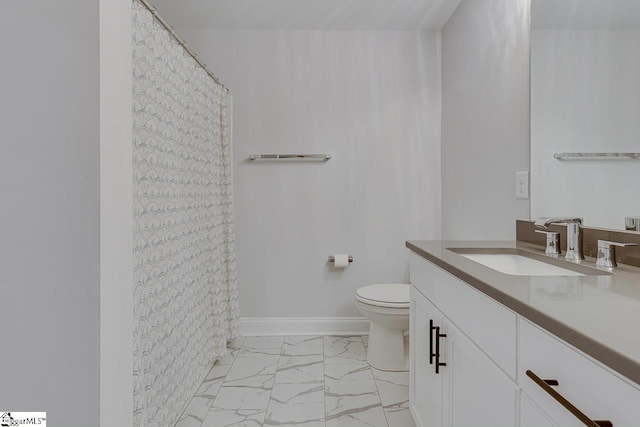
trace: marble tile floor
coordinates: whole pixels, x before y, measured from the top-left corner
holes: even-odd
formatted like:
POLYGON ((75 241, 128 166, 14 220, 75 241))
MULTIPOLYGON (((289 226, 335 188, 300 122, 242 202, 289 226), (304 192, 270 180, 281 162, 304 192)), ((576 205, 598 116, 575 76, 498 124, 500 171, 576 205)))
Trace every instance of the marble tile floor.
POLYGON ((409 411, 408 372, 383 372, 370 367, 366 361, 367 336, 272 336, 268 337, 241 337, 231 343, 228 356, 213 366, 175 427, 277 426, 332 427, 416 427, 409 411))

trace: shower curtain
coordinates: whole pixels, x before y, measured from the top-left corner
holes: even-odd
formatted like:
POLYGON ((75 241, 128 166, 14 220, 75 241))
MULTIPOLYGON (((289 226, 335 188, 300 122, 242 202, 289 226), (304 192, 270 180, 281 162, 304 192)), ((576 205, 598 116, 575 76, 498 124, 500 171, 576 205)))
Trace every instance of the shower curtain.
POLYGON ((133 0, 133 54, 134 138, 133 142, 134 270, 134 376, 134 427, 172 427, 187 404, 205 369, 216 359, 224 356, 227 342, 237 335, 239 314, 236 278, 231 174, 231 151, 228 122, 228 91, 213 80, 153 17, 143 4, 133 0))

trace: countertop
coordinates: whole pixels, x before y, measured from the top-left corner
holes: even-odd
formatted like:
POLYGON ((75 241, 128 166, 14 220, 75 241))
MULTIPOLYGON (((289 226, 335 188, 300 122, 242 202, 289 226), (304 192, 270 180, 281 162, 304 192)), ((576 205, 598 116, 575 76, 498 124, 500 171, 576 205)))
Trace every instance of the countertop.
MULTIPOLYGON (((484 293, 529 320, 552 333, 633 382, 640 384, 640 268, 621 264, 609 271, 597 270, 594 258, 587 258, 576 268, 595 273, 597 275, 573 276, 520 276, 504 274, 455 253, 448 248, 516 248, 544 256, 544 248, 529 243, 513 241, 407 241, 406 245, 409 249, 484 293)), ((565 263, 575 266, 562 258, 552 260, 557 265, 565 263)))

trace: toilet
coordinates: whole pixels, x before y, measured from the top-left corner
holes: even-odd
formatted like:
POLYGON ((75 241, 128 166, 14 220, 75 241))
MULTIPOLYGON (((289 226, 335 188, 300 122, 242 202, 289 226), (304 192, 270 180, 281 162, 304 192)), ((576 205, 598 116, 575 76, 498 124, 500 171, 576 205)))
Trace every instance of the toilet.
POLYGON ((357 309, 370 320, 370 327, 367 357, 368 363, 374 368, 385 371, 408 371, 407 357, 404 339, 404 331, 409 330, 409 301, 410 289, 408 284, 374 284, 357 288, 355 304, 357 309))

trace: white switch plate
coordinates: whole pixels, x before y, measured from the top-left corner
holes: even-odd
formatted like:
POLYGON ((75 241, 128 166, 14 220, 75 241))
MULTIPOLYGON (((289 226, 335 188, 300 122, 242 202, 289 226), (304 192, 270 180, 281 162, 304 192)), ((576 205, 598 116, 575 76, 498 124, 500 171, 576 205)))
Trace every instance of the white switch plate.
POLYGON ((516 172, 516 198, 521 199, 528 199, 529 189, 529 171, 522 171, 520 172, 516 172))

